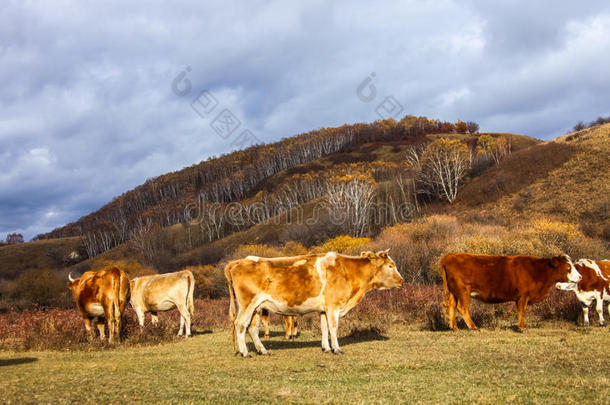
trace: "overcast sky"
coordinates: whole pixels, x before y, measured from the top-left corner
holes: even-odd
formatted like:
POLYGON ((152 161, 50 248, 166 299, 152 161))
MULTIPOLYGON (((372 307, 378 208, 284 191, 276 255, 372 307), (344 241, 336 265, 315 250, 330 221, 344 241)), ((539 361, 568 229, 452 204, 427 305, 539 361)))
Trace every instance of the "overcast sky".
POLYGON ((369 1, 298 2, 278 1, 147 1, 138 6, 122 1, 15 1, 2 1, 0 25, 0 240, 10 232, 22 232, 27 239, 79 218, 150 178, 238 148, 255 140, 269 142, 320 127, 377 120, 380 115, 423 115, 450 121, 459 119, 479 121, 482 130, 512 132, 547 139, 563 134, 579 120, 589 121, 610 114, 610 6, 608 1, 564 2, 550 1, 403 1, 382 5, 369 1))

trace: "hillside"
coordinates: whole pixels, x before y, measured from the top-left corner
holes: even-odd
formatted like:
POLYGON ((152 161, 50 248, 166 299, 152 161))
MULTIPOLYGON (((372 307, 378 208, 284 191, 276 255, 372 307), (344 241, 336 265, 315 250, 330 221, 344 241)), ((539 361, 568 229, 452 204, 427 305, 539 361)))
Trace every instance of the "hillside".
MULTIPOLYGON (((240 244, 253 243, 281 244, 294 239, 310 247, 340 233, 341 229, 332 229, 322 217, 316 223, 306 223, 314 211, 320 217, 319 202, 315 202, 324 191, 324 184, 335 176, 356 171, 371 176, 377 190, 375 200, 381 204, 400 197, 394 195, 399 188, 396 179, 410 175, 402 166, 407 148, 442 137, 457 138, 474 147, 479 135, 447 133, 421 135, 407 130, 404 122, 399 123, 391 121, 385 129, 382 122, 315 131, 263 147, 262 151, 240 151, 186 168, 181 171, 161 176, 120 196, 101 209, 50 233, 45 241, 47 248, 57 250, 53 244, 62 240, 51 237, 64 233, 72 233, 89 225, 97 227, 84 234, 82 250, 96 259, 115 260, 129 258, 148 263, 165 271, 177 268, 185 264, 215 263, 240 244), (174 204, 171 209, 184 215, 184 206, 187 202, 199 210, 201 202, 194 191, 156 203, 154 198, 143 212, 136 210, 137 219, 129 219, 126 210, 128 200, 144 201, 151 186, 161 196, 170 184, 173 190, 188 189, 195 170, 217 170, 218 166, 232 161, 228 173, 241 161, 247 172, 251 167, 242 159, 247 155, 251 161, 259 161, 251 157, 265 155, 264 148, 289 150, 302 142, 320 142, 321 136, 341 137, 350 132, 354 134, 354 128, 358 128, 358 135, 335 152, 330 149, 317 158, 310 157, 299 164, 297 159, 281 170, 272 170, 253 187, 246 198, 237 201, 245 210, 254 206, 253 213, 264 204, 268 212, 261 215, 249 216, 244 223, 237 225, 218 225, 213 238, 209 229, 205 230, 200 222, 180 220, 177 224, 155 223, 156 213, 174 204), (154 258, 147 254, 143 246, 135 248, 133 241, 149 244, 149 250, 163 248, 163 253, 154 258), (99 247, 92 251, 90 244, 92 237, 99 247), (131 243, 125 243, 129 237, 133 239, 131 243), (298 215, 299 220, 295 222, 294 215, 298 215)), ((29 268, 40 268, 36 258, 30 263, 25 257, 37 258, 41 254, 25 255, 28 243, 9 254, 10 246, 4 251, 14 258, 0 265, 3 272, 12 277, 29 268)), ((515 151, 536 145, 539 141, 524 136, 508 134, 493 135, 510 137, 515 151)), ((226 202, 210 203, 206 201, 209 212, 204 212, 206 221, 217 221, 215 209, 225 210, 232 205, 226 202)), ((226 180, 207 183, 206 190, 213 189, 219 184, 226 185, 226 180)), ((374 232, 396 221, 385 218, 374 232)), ((93 262, 93 258, 80 264, 76 269, 82 271, 93 262)), ((195 212, 194 217, 201 222, 201 212, 195 212)), ((58 264, 48 264, 48 268, 56 268, 58 264)), ((160 217, 170 218, 169 211, 160 217)))
POLYGON ((560 137, 554 141, 542 143, 513 153, 497 166, 465 185, 454 207, 448 207, 448 212, 457 214, 463 218, 501 223, 509 221, 525 220, 541 216, 549 217, 564 222, 576 224, 588 235, 610 242, 610 123, 560 137))

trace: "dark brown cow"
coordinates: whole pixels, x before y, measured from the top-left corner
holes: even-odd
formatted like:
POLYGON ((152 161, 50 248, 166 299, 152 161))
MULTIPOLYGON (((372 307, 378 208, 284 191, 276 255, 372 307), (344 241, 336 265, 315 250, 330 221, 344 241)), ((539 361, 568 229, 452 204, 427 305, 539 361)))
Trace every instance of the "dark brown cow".
POLYGON ((565 282, 569 281, 578 282, 581 277, 575 268, 570 258, 566 255, 549 258, 541 258, 523 255, 513 256, 499 256, 460 253, 445 255, 441 260, 441 266, 445 295, 445 300, 444 304, 449 325, 454 331, 458 330, 455 315, 456 306, 470 330, 477 329, 469 314, 469 301, 471 296, 483 302, 492 303, 515 301, 518 308, 519 328, 522 332, 526 330, 524 315, 527 304, 539 302, 544 299, 552 286, 559 282, 565 282))
MULTIPOLYGON (((578 272, 581 274, 582 278, 578 283, 569 282, 561 283, 557 283, 556 286, 560 290, 573 291, 580 303, 583 311, 583 319, 585 326, 589 326, 589 307, 594 299, 596 302, 596 310, 599 316, 599 322, 600 326, 605 326, 603 310, 603 303, 610 301, 610 262, 606 260, 600 261, 596 261, 585 259, 581 259, 574 264, 578 272)), ((610 304, 608 304, 608 311, 610 314, 610 304)))
POLYGON ((234 341, 243 357, 249 357, 245 341, 245 333, 247 329, 259 354, 268 354, 258 335, 258 321, 252 322, 253 317, 258 309, 265 309, 283 315, 300 315, 316 311, 321 314, 322 351, 343 354, 337 340, 337 329, 340 316, 344 315, 360 301, 368 290, 377 288, 382 289, 398 287, 404 283, 387 251, 377 252, 364 252, 359 256, 346 256, 331 252, 324 254, 277 258, 263 258, 250 256, 245 259, 230 262, 225 269, 230 295, 230 318, 234 325, 234 341), (327 340, 330 331, 331 347, 327 340))
MULTIPOLYGON (((298 323, 297 316, 283 316, 284 323, 285 329, 285 339, 288 340, 290 339, 293 340, 297 337, 298 331, 298 323)), ((264 309, 260 311, 260 320, 263 327, 265 339, 270 337, 270 330, 269 326, 270 318, 270 314, 268 310, 264 309)))
POLYGON ((68 287, 72 290, 72 293, 85 324, 86 329, 90 336, 94 338, 94 333, 90 323, 95 317, 101 340, 105 339, 103 318, 105 318, 108 325, 110 344, 114 341, 115 334, 119 338, 121 319, 124 312, 125 306, 129 299, 130 289, 128 276, 118 268, 114 267, 95 272, 91 271, 84 273, 80 278, 74 279, 69 275, 68 287))

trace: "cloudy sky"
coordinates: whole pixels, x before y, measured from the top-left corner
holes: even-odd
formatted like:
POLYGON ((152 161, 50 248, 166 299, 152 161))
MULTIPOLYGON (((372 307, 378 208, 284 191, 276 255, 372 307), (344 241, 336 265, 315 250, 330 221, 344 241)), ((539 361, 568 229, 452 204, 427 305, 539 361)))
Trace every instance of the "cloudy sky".
POLYGON ((0 28, 0 236, 21 231, 27 239, 79 218, 147 179, 232 150, 254 138, 267 143, 318 127, 377 120, 380 114, 413 114, 453 121, 458 119, 479 121, 482 130, 512 132, 548 139, 563 134, 579 120, 589 121, 610 113, 610 3, 606 1, 569 2, 545 1, 411 1, 395 2, 347 1, 343 2, 229 1, 148 1, 138 5, 122 1, 8 1, 3 1, 0 28))

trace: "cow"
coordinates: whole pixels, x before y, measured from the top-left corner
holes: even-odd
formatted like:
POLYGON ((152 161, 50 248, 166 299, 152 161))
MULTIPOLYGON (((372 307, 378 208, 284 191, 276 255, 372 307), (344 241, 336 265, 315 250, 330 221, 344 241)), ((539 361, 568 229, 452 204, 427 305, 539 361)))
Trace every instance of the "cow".
POLYGON ((458 253, 445 255, 440 262, 445 296, 443 304, 450 328, 454 331, 458 330, 455 315, 456 306, 470 330, 477 330, 476 326, 469 314, 469 301, 471 296, 485 303, 497 303, 511 301, 515 301, 518 309, 519 330, 526 332, 525 319, 525 312, 527 305, 541 301, 548 295, 550 288, 558 282, 578 282, 581 277, 568 255, 563 255, 550 258, 539 258, 526 255, 508 256, 501 256, 458 253))
MULTIPOLYGON (((570 291, 574 291, 583 311, 583 320, 585 326, 589 326, 589 307, 594 299, 596 302, 596 310, 599 316, 599 322, 600 326, 605 326, 603 310, 603 301, 610 302, 610 261, 596 261, 585 259, 581 259, 574 264, 578 272, 581 274, 582 278, 578 283, 570 282, 561 282, 556 284, 556 288, 560 290, 570 291)), ((610 303, 608 305, 608 311, 610 314, 610 303)))
POLYGON ((233 325, 233 341, 242 357, 250 357, 245 342, 245 333, 248 329, 258 354, 269 354, 262 344, 258 335, 258 320, 251 321, 258 309, 264 309, 283 315, 292 316, 315 312, 320 313, 322 338, 322 351, 337 354, 344 354, 338 343, 337 334, 339 318, 344 315, 358 303, 369 290, 376 289, 387 289, 401 286, 404 282, 387 250, 375 253, 371 252, 362 252, 360 256, 347 256, 332 252, 291 257, 267 258, 253 256, 230 262, 225 269, 230 295, 230 306, 229 315, 233 325), (331 343, 329 347, 328 339, 329 331, 331 343))
MULTIPOLYGON (((298 331, 298 324, 296 316, 283 316, 284 323, 285 329, 285 340, 293 340, 297 337, 298 331)), ((259 312, 260 320, 263 326, 264 334, 264 338, 269 338, 270 334, 269 325, 269 317, 270 319, 269 310, 264 309, 259 312)))
POLYGON ((104 322, 102 318, 105 318, 108 326, 110 344, 114 342, 115 336, 119 339, 122 315, 130 295, 129 279, 126 273, 115 267, 95 271, 84 272, 79 278, 73 279, 70 273, 68 277, 68 286, 71 290, 78 309, 84 321, 86 330, 90 337, 94 337, 94 332, 91 326, 91 321, 95 318, 101 341, 105 339, 104 322))
POLYGON ((139 324, 143 328, 145 319, 145 313, 150 311, 153 324, 158 322, 157 312, 166 311, 177 308, 180 314, 180 327, 178 332, 178 336, 184 335, 187 337, 191 337, 191 318, 194 313, 193 297, 195 282, 192 272, 188 270, 184 270, 179 272, 136 277, 131 282, 131 298, 130 303, 137 315, 139 324))

